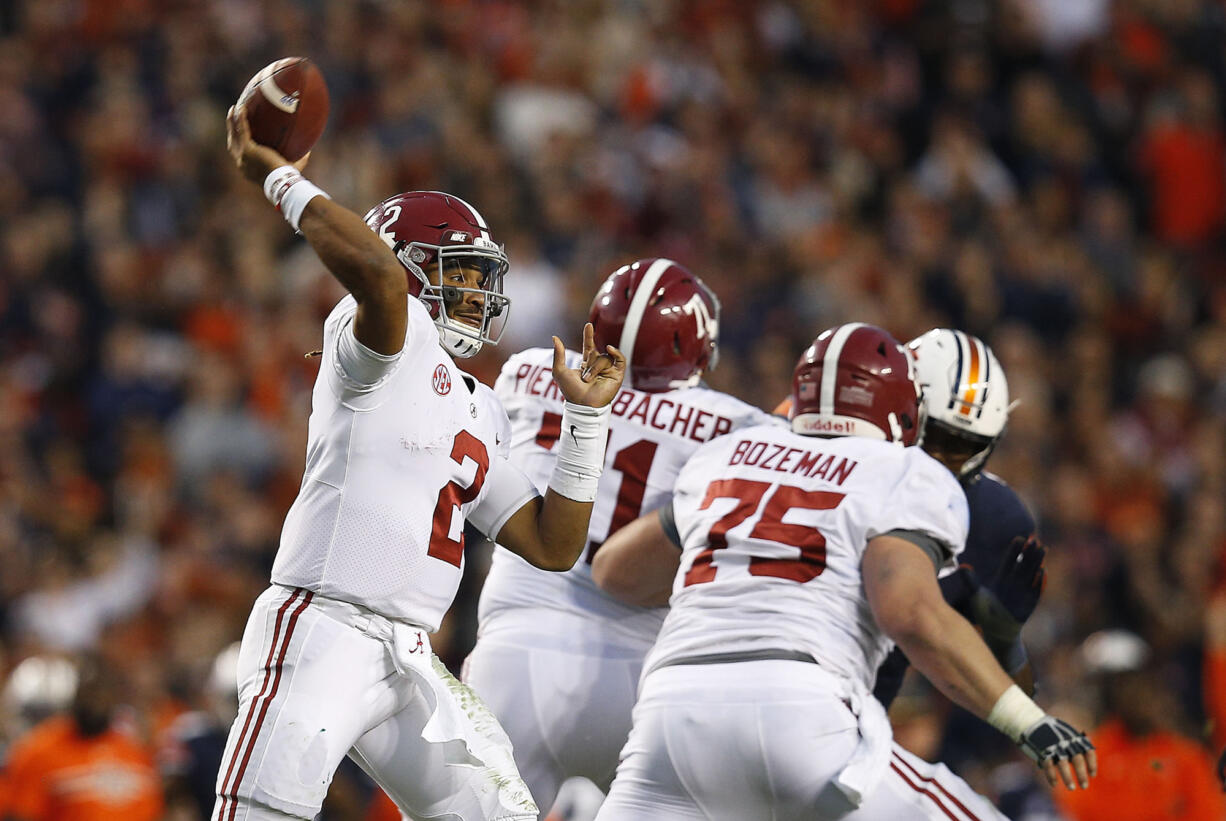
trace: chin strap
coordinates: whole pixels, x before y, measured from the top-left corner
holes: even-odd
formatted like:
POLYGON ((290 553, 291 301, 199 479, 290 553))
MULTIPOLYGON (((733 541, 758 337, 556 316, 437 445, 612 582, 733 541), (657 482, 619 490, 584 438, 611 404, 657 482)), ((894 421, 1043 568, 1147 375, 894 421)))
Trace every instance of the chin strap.
POLYGON ((440 321, 436 321, 436 326, 438 330, 441 345, 450 353, 457 358, 469 358, 477 354, 483 346, 482 342, 457 332, 440 321))

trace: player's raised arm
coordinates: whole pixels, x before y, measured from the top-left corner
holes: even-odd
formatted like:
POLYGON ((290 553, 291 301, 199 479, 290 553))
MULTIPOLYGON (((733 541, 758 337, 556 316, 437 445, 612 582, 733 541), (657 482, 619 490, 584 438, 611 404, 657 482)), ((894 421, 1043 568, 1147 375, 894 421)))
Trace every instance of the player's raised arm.
POLYGON ((266 196, 281 212, 292 227, 302 233, 328 269, 354 297, 358 306, 353 325, 354 338, 380 355, 398 354, 404 346, 407 321, 406 311, 408 288, 405 272, 388 246, 367 225, 358 214, 332 201, 329 196, 301 175, 310 154, 291 164, 277 151, 252 141, 244 110, 232 106, 227 116, 227 147, 241 173, 252 182, 262 185, 266 196))
POLYGON ((891 534, 872 538, 863 557, 862 568, 865 592, 877 623, 906 654, 914 666, 945 695, 1012 738, 1043 769, 1051 785, 1063 781, 1067 788, 1085 787, 1098 770, 1094 747, 1082 734, 1060 720, 1048 715, 1012 682, 972 625, 943 600, 930 556, 915 543, 891 534))
POLYGON ((592 579, 602 590, 623 602, 642 607, 666 605, 670 599, 672 584, 680 564, 681 550, 673 521, 671 503, 631 522, 609 536, 592 559, 592 579))
POLYGON ((611 345, 602 353, 595 350, 593 326, 585 325, 583 355, 579 368, 566 368, 564 344, 554 336, 553 376, 566 401, 562 417, 556 464, 544 499, 536 497, 515 512, 495 535, 499 543, 541 569, 566 570, 572 566, 584 547, 597 484, 602 470, 608 429, 609 405, 620 389, 626 368, 626 360, 622 353, 611 345))

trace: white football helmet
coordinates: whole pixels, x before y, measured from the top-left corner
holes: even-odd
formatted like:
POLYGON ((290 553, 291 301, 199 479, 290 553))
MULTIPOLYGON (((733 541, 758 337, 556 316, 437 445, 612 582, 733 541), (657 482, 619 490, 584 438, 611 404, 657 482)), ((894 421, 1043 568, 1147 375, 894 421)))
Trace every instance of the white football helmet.
POLYGON ((923 402, 926 413, 921 445, 931 452, 938 452, 960 465, 955 471, 962 481, 969 480, 979 473, 1005 429, 1011 408, 1006 376, 992 350, 981 339, 958 330, 934 329, 912 340, 907 346, 914 358, 917 378, 923 388, 923 402))
POLYGON ((31 656, 19 663, 11 672, 3 689, 3 707, 16 722, 19 730, 24 731, 46 718, 67 709, 75 694, 78 681, 78 672, 74 664, 66 658, 52 656, 31 656))

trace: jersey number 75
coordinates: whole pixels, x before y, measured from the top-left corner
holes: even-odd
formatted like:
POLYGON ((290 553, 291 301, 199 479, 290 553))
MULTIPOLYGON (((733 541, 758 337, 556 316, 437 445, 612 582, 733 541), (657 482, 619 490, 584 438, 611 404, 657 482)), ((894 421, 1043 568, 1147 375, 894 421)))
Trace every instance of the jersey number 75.
POLYGON ((818 577, 826 568, 826 539, 820 530, 810 526, 786 522, 782 520, 791 509, 826 510, 837 508, 846 494, 824 491, 811 491, 788 485, 779 485, 763 505, 762 500, 774 483, 741 479, 721 479, 708 485, 700 510, 708 509, 716 499, 728 498, 736 500, 737 504, 711 527, 707 538, 708 546, 696 556, 685 576, 685 587, 715 580, 717 567, 714 562, 717 552, 728 548, 728 532, 746 521, 762 506, 761 515, 746 538, 750 541, 766 541, 797 549, 799 557, 783 558, 751 555, 748 567, 750 575, 776 577, 803 583, 818 577))

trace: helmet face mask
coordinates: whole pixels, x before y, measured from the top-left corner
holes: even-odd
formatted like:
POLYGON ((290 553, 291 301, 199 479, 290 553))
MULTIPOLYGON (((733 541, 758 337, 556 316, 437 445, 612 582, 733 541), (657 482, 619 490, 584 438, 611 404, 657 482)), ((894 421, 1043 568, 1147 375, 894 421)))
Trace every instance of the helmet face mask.
POLYGON ((908 445, 917 443, 923 425, 919 384, 915 380, 911 358, 894 337, 881 328, 861 323, 850 323, 824 331, 801 356, 794 370, 789 418, 794 432, 806 435, 829 436, 859 436, 908 445))
POLYGON ((439 327, 441 341, 453 354, 462 358, 475 355, 485 343, 497 344, 505 329, 510 309, 510 299, 502 293, 508 262, 500 249, 485 251, 401 241, 393 250, 400 261, 422 284, 418 298, 424 303, 439 327), (454 315, 464 304, 479 310, 469 314, 473 321, 469 322, 454 315), (424 265, 414 262, 415 258, 432 260, 424 265))
POLYGON ((408 192, 391 197, 369 210, 364 220, 386 242, 407 272, 410 293, 422 301, 438 328, 441 343, 452 355, 463 358, 476 354, 484 344, 498 344, 509 315, 510 299, 502 293, 509 264, 502 246, 493 241, 483 218, 472 206, 457 197, 440 192, 408 192))
POLYGON ((907 346, 914 360, 917 374, 924 391, 925 423, 922 444, 925 450, 944 463, 964 482, 973 480, 982 469, 1005 430, 1010 408, 1008 385, 1004 372, 991 349, 981 340, 964 332, 948 329, 934 329, 909 342, 907 346))
POLYGON ((592 303, 589 319, 594 328, 597 350, 609 345, 617 346, 628 359, 626 384, 638 390, 652 393, 697 386, 706 372, 714 368, 718 358, 720 302, 700 278, 677 262, 662 258, 647 258, 621 267, 607 278, 592 303))

